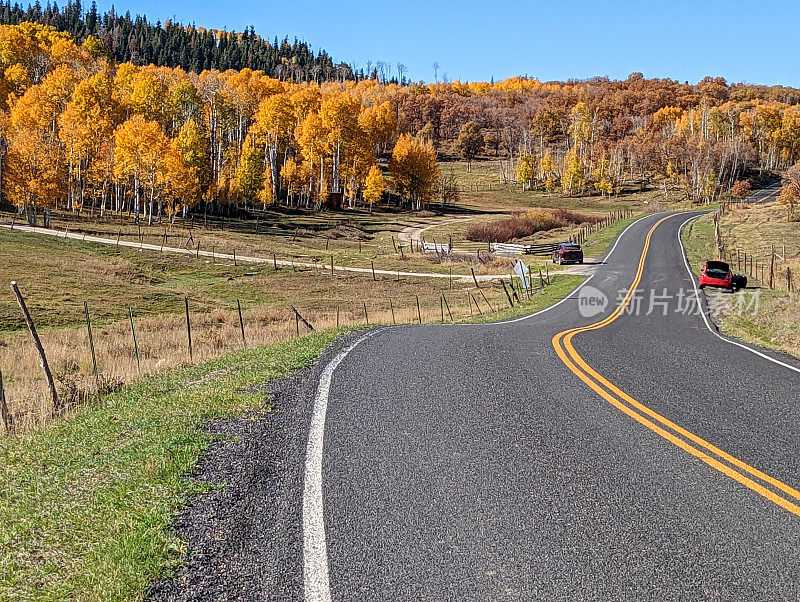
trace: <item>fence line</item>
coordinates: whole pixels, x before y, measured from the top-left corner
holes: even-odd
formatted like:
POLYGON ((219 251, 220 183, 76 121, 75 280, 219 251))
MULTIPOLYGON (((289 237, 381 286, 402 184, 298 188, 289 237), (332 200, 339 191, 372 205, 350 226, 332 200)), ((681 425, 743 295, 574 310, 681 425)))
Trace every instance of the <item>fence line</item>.
MULTIPOLYGON (((354 301, 348 306, 339 303, 334 311, 304 310, 290 303, 276 314, 274 308, 253 308, 250 316, 244 312, 238 299, 222 315, 212 312, 194 313, 188 296, 182 300, 179 312, 134 320, 134 309, 129 306, 120 320, 98 329, 87 317, 85 346, 76 341, 74 331, 67 329, 48 332, 42 347, 48 346, 48 357, 58 365, 74 365, 75 369, 63 376, 60 368, 56 374, 61 394, 49 408, 32 412, 30 400, 41 396, 41 377, 35 377, 30 349, 14 346, 13 357, 3 362, 6 366, 4 396, 11 408, 3 423, 30 428, 49 418, 91 402, 94 397, 111 391, 142 376, 176 365, 210 359, 243 347, 269 343, 303 335, 304 328, 309 331, 335 327, 387 324, 417 324, 457 322, 474 316, 473 302, 481 316, 494 314, 503 308, 507 277, 461 290, 466 292, 466 304, 451 288, 440 289, 431 295, 407 295, 398 301, 398 296, 354 301), (37 390, 28 399, 8 386, 14 380, 37 390), (10 375, 7 370, 12 366, 23 371, 17 375, 10 375), (258 312, 276 317, 265 322, 258 312)), ((548 284, 543 278, 540 289, 548 284)), ((88 317, 88 303, 83 307, 88 317)), ((515 305, 508 296, 509 305, 515 305)))

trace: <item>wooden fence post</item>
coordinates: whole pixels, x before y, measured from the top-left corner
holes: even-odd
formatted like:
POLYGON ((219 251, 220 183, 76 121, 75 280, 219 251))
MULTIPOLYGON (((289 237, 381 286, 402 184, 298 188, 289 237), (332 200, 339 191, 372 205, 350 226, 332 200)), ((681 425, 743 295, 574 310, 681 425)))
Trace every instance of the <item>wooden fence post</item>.
POLYGON ((368 317, 367 307, 365 302, 363 302, 363 306, 365 317, 365 321, 367 326, 369 326, 370 325, 368 317))
POLYGON ((277 254, 273 253, 273 262, 275 271, 278 271, 278 266, 277 262, 276 255, 277 254))
POLYGON ((770 264, 769 275, 769 288, 774 290, 774 272, 775 256, 774 245, 772 245, 771 252, 770 264))
POLYGON ((7 433, 10 434, 14 432, 14 421, 13 417, 9 411, 6 400, 5 395, 3 381, 2 371, 0 371, 0 417, 1 417, 7 433))
POLYGON ((492 313, 496 311, 490 303, 484 293, 482 289, 479 289, 479 291, 484 300, 492 313))
POLYGON ((88 302, 84 300, 84 307, 87 326, 90 348, 93 364, 93 368, 96 381, 96 386, 99 394, 100 387, 99 374, 96 357, 92 331, 88 307, 88 302))
POLYGON ((453 317, 450 309, 449 304, 443 292, 442 293, 442 298, 444 302, 446 308, 451 322, 453 321, 453 317))
POLYGON ((421 313, 419 298, 418 294, 417 296, 416 294, 416 303, 418 311, 418 318, 419 324, 422 324, 421 313))
POLYGON ((193 355, 192 342, 190 320, 188 300, 188 297, 185 297, 185 311, 187 332, 188 346, 190 362, 193 362, 193 355))
POLYGON ((395 314, 392 299, 390 298, 389 297, 389 301, 392 318, 392 323, 396 325, 395 314))
POLYGON ((377 281, 376 277, 374 265, 374 261, 371 261, 371 265, 373 281, 377 281))
POLYGON ((247 347, 244 328, 242 312, 240 302, 237 298, 237 308, 240 325, 240 329, 241 333, 243 347, 245 348, 247 347))
MULTIPOLYGON (((314 327, 301 315, 299 313, 297 309, 292 305, 289 306, 295 314, 296 318, 296 322, 299 321, 303 323, 310 331, 314 331, 314 327)), ((299 322, 297 325, 297 331, 299 335, 299 322)))
POLYGON ((40 365, 45 375, 51 395, 54 411, 59 411, 61 407, 52 374, 49 367, 46 357, 45 352, 38 335, 33 321, 28 310, 24 300, 15 281, 11 281, 11 288, 14 294, 22 312, 40 358, 40 365))
POLYGON ((501 284, 502 282, 503 289, 507 297, 509 303, 509 307, 513 307, 514 305, 510 294, 509 293, 505 283, 503 279, 501 279, 501 284))
POLYGON ((132 332, 135 353, 137 364, 137 371, 140 375, 141 371, 140 360, 140 356, 136 334, 135 329, 133 316, 132 307, 129 306, 129 315, 132 332))
POLYGON ((470 293, 469 292, 471 300, 474 302, 474 303, 479 315, 482 316, 482 311, 480 308, 476 298, 470 293))

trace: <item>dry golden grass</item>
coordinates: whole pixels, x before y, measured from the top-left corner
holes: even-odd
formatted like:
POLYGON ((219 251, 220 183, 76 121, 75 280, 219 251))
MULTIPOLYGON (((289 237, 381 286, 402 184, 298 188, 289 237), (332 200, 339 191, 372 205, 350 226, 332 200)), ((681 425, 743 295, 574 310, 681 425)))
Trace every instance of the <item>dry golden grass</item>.
MULTIPOLYGON (((420 313, 423 322, 441 321, 443 308, 446 321, 463 319, 507 308, 507 300, 500 284, 483 284, 480 291, 459 282, 450 290, 445 282, 436 287, 428 283, 388 280, 374 282, 356 277, 315 277, 311 273, 275 279, 274 285, 303 282, 304 286, 282 292, 296 297, 291 303, 318 330, 341 326, 417 323, 420 313), (443 292, 450 310, 440 300, 443 292), (418 295, 420 300, 419 315, 416 302, 418 295), (469 294, 474 300, 468 305, 469 294)), ((93 335, 100 376, 99 390, 104 393, 149 374, 190 362, 185 315, 176 313, 134 318, 141 362, 138 366, 130 323, 126 320, 93 327, 93 335)), ((30 430, 52 418, 52 405, 34 346, 27 332, 21 330, 0 336, 0 365, 3 369, 6 395, 18 431, 30 430)), ((88 336, 85 328, 44 329, 40 334, 62 401, 70 411, 88 403, 98 391, 98 384, 94 375, 88 336)), ((237 310, 216 310, 190 313, 193 358, 195 362, 218 357, 243 346, 237 310)), ((243 313, 246 345, 255 346, 289 339, 297 335, 298 324, 288 302, 281 299, 276 303, 254 307, 243 313)), ((300 321, 298 330, 304 334, 308 330, 300 321)))

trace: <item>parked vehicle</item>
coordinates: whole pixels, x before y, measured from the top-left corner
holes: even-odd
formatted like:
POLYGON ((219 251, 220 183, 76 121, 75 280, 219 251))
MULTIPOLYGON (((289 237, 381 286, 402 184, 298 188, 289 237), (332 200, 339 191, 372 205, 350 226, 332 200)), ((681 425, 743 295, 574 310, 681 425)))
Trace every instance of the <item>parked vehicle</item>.
POLYGON ((735 290, 739 290, 745 288, 746 288, 748 280, 746 275, 737 273, 733 274, 732 283, 735 290))
POLYGON ((553 253, 552 257, 553 263, 559 264, 570 263, 583 263, 584 258, 582 249, 579 244, 563 242, 559 244, 557 248, 553 253))
POLYGON ((734 281, 734 276, 728 263, 716 260, 707 260, 701 271, 699 278, 699 286, 702 289, 708 286, 716 288, 725 288, 733 292, 735 288, 734 281))

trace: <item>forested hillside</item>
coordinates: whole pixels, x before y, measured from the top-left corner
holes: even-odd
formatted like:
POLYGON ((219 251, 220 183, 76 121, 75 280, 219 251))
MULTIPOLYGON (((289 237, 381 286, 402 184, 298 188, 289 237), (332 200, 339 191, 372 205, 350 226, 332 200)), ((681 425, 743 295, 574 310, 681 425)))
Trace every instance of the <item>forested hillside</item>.
POLYGON ((245 69, 260 70, 279 79, 297 81, 318 81, 352 79, 360 75, 343 62, 336 64, 324 50, 314 53, 305 42, 274 39, 273 43, 256 34, 252 28, 239 33, 205 29, 171 22, 151 23, 144 16, 119 15, 113 8, 104 14, 99 14, 95 2, 86 12, 79 0, 75 2, 70 1, 62 8, 48 2, 44 8, 37 2, 24 8, 16 3, 0 2, 0 24, 17 25, 24 22, 33 22, 54 27, 58 31, 70 33, 80 43, 90 36, 100 39, 116 61, 145 65, 152 63, 160 66, 177 67, 198 73, 208 69, 245 69))
POLYGON ((508 175, 530 189, 559 190, 567 196, 617 193, 624 182, 637 182, 677 190, 693 202, 709 202, 755 171, 783 171, 797 161, 800 148, 800 90, 728 83, 708 77, 695 85, 634 74, 624 81, 594 80, 545 83, 517 77, 496 83, 383 84, 373 80, 314 83, 283 81, 254 70, 188 72, 180 68, 115 64, 100 41, 90 35, 79 46, 69 34, 26 22, 18 26, 0 26, 0 112, 4 198, 23 208, 31 221, 54 206, 92 215, 109 211, 129 213, 137 219, 144 210, 149 220, 172 216, 199 204, 213 212, 259 203, 302 204, 313 209, 330 202, 369 203, 378 201, 387 186, 408 206, 418 207, 449 193, 440 183, 435 150, 459 151, 467 160, 476 156, 503 157, 508 175), (377 163, 389 157, 387 182, 377 163))

